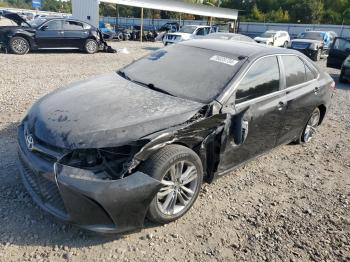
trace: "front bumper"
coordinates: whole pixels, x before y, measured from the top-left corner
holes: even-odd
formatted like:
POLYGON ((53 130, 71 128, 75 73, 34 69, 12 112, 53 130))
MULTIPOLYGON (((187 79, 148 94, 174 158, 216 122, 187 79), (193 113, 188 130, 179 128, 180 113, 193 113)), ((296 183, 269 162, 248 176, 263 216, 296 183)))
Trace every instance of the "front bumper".
POLYGON ((58 163, 49 158, 43 156, 37 152, 32 152, 27 148, 24 136, 23 125, 18 128, 18 143, 21 175, 24 185, 35 202, 43 209, 57 218, 61 220, 95 232, 106 233, 118 233, 138 229, 143 227, 146 214, 149 205, 152 200, 161 187, 160 182, 141 172, 136 172, 120 180, 105 180, 97 179, 91 171, 81 169, 63 165, 58 163))

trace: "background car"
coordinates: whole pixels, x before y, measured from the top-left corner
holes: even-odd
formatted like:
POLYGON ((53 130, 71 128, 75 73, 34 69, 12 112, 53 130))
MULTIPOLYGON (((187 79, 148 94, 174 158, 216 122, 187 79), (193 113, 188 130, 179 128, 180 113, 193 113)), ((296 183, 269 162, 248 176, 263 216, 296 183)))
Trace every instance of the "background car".
POLYGON ((214 39, 229 40, 233 40, 247 42, 254 43, 255 41, 251 38, 247 36, 241 34, 229 33, 212 33, 204 37, 204 39, 214 39))
POLYGON ((342 83, 345 83, 350 81, 350 54, 344 61, 341 68, 341 72, 339 77, 339 81, 342 83))
POLYGON ((333 93, 334 83, 331 77, 316 67, 312 61, 298 52, 287 49, 268 47, 254 43, 211 39, 187 41, 158 50, 130 64, 117 72, 112 72, 59 89, 36 102, 18 127, 19 165, 24 185, 37 204, 56 217, 90 230, 113 233, 128 231, 143 227, 146 217, 156 223, 168 223, 180 218, 188 212, 198 196, 203 181, 212 181, 278 146, 292 142, 309 143, 326 114, 333 93))
POLYGON ((101 31, 89 24, 75 19, 61 18, 49 18, 47 17, 35 19, 29 23, 17 14, 7 12, 3 14, 3 16, 16 22, 17 26, 4 27, 0 27, 0 45, 5 47, 13 53, 22 55, 25 54, 31 50, 50 49, 79 49, 91 54, 95 53, 100 50, 106 50, 108 46, 104 40, 101 31))
POLYGON ((289 46, 289 48, 297 50, 301 52, 309 57, 313 60, 316 61, 320 60, 322 56, 328 55, 329 48, 332 43, 334 39, 334 32, 314 31, 307 31, 299 34, 297 38, 292 40, 289 46))
POLYGON ((181 28, 178 32, 174 33, 169 33, 164 36, 163 41, 164 45, 166 45, 188 40, 192 39, 205 37, 207 35, 214 32, 212 28, 213 27, 207 26, 187 25, 186 25, 182 27, 181 28))
POLYGON ((282 47, 287 48, 288 45, 290 41, 290 37, 288 32, 286 31, 279 31, 269 30, 259 36, 254 38, 254 40, 258 43, 264 44, 277 47, 282 47))
POLYGON ((350 54, 350 38, 336 37, 333 42, 329 50, 329 54, 327 60, 327 67, 335 68, 336 69, 340 69, 343 64, 345 60, 350 54))

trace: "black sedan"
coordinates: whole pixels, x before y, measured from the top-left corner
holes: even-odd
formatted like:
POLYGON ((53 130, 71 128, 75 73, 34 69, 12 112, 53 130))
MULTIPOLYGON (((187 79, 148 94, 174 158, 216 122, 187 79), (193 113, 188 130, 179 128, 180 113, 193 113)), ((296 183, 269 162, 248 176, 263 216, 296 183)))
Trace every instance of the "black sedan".
POLYGON ((44 209, 58 218, 90 230, 101 232, 121 232, 143 227, 146 217, 156 223, 168 223, 181 217, 192 207, 198 195, 203 181, 211 181, 234 170, 239 166, 280 145, 292 142, 307 143, 313 138, 316 130, 326 116, 335 84, 330 76, 319 69, 305 56, 295 51, 227 40, 191 40, 159 50, 129 65, 117 72, 103 75, 59 89, 39 100, 25 116, 18 129, 19 154, 21 171, 24 184, 35 201, 44 209))
POLYGON ((350 81, 350 38, 337 37, 332 44, 330 49, 328 58, 327 59, 327 67, 335 68, 337 69, 341 69, 341 71, 339 79, 340 82, 345 82, 350 81))
POLYGON ((98 52, 100 50, 111 50, 106 44, 100 31, 91 25, 81 21, 74 19, 51 17, 40 18, 29 22, 26 21, 16 13, 5 12, 3 16, 14 21, 18 26, 6 26, 0 27, 0 46, 16 54, 24 55, 31 50, 46 49, 79 49, 91 54, 98 52))

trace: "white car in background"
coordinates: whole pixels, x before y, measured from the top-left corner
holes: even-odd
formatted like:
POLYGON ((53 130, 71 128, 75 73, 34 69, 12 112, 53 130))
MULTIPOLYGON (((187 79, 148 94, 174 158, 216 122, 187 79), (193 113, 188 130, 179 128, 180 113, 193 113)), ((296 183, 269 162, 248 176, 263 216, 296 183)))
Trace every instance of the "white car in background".
POLYGON ((282 47, 287 48, 290 41, 290 37, 288 32, 286 31, 278 31, 270 30, 255 38, 253 39, 258 43, 264 44, 277 47, 282 47))
POLYGON ((163 40, 164 45, 166 45, 176 43, 183 41, 200 38, 202 38, 208 35, 209 34, 214 32, 214 30, 211 26, 207 26, 201 25, 200 26, 194 25, 188 25, 181 27, 181 28, 178 32, 170 33, 166 34, 163 40))

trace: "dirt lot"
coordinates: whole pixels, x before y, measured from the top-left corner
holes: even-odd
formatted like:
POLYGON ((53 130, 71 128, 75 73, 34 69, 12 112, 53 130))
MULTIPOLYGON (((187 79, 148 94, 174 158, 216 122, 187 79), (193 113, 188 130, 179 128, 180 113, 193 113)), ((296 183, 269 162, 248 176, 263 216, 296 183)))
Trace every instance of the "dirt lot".
MULTIPOLYGON (((33 204, 20 181, 17 165, 16 150, 16 126, 32 103, 49 92, 68 83, 102 73, 111 72, 159 46, 158 44, 116 43, 117 48, 127 47, 130 54, 103 54, 89 55, 78 53, 32 53, 25 56, 19 56, 0 54, 0 233, 0 261, 198 261, 310 261, 350 261, 350 85, 338 84, 332 107, 315 140, 307 146, 283 146, 210 185, 204 185, 199 198, 190 213, 178 221, 165 226, 150 228, 130 234, 107 237, 86 232, 74 227, 62 224, 43 212, 33 204)), ((338 71, 326 69, 337 79, 338 71)), ((323 61, 319 64, 325 68, 323 61)))

